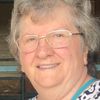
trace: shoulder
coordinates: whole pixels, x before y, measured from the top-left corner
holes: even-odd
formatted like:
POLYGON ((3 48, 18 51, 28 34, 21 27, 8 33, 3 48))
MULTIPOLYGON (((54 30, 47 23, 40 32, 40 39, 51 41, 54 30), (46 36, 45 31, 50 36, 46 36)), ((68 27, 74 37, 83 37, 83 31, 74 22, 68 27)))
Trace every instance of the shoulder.
POLYGON ((96 80, 95 82, 91 84, 87 90, 89 90, 87 91, 94 90, 91 92, 98 93, 99 92, 100 94, 100 80, 96 80))
POLYGON ((83 92, 79 97, 77 100, 100 100, 100 80, 97 80, 91 84, 90 85, 87 89, 83 91, 83 92))

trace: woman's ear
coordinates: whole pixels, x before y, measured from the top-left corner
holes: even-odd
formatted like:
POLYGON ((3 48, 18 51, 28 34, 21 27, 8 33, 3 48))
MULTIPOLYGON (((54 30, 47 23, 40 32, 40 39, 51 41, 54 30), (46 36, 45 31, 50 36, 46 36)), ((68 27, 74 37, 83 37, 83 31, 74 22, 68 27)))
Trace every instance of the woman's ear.
POLYGON ((84 65, 87 65, 88 63, 88 53, 89 51, 87 47, 85 47, 84 50, 84 65))
POLYGON ((21 72, 24 72, 24 69, 22 65, 21 68, 21 72))

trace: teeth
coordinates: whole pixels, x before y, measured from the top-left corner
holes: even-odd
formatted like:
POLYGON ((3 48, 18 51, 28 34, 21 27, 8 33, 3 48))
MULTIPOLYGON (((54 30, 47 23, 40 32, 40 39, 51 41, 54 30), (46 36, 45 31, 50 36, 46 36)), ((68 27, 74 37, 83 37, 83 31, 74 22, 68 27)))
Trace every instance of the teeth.
POLYGON ((44 65, 37 66, 37 68, 44 69, 49 69, 54 68, 59 64, 42 64, 44 65))

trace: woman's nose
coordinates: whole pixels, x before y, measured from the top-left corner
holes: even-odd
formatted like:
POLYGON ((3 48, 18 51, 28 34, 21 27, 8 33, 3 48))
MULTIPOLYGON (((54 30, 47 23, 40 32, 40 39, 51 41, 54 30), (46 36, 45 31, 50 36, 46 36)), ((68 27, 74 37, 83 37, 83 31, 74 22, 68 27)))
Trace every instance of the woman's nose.
POLYGON ((45 58, 53 55, 53 53, 54 53, 52 48, 48 43, 45 38, 43 38, 39 40, 39 45, 38 43, 37 52, 36 50, 38 58, 45 59, 45 58))

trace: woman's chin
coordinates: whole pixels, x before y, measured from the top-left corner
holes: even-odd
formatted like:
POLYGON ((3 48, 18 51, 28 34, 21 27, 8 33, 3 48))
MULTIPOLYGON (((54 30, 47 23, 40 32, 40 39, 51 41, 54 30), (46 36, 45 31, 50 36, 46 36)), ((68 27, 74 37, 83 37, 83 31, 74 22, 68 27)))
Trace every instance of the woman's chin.
POLYGON ((47 88, 52 88, 60 84, 61 84, 62 80, 60 78, 59 80, 53 79, 48 79, 50 78, 44 80, 40 79, 42 80, 36 80, 36 85, 37 83, 40 87, 47 88), (61 81, 60 82, 60 80, 61 80, 61 81))

